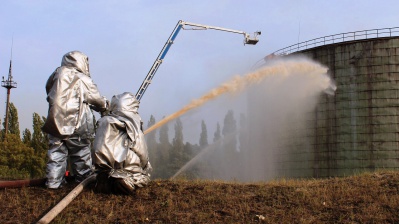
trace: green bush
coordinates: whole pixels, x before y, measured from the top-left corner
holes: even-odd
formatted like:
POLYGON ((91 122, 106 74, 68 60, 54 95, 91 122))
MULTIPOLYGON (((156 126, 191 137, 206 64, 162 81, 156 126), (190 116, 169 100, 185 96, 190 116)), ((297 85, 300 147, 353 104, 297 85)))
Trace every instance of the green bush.
POLYGON ((0 156, 1 178, 13 179, 22 178, 32 178, 43 177, 45 173, 45 164, 46 159, 45 154, 40 151, 36 153, 33 148, 28 146, 22 142, 19 136, 12 134, 8 134, 7 137, 0 141, 0 156))

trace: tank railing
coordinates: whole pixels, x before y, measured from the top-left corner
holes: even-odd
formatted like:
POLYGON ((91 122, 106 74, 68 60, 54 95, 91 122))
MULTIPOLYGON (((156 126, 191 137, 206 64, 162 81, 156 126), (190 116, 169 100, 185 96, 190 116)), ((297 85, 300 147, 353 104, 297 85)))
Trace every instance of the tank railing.
POLYGON ((304 50, 320 46, 348 41, 367 39, 385 37, 399 36, 399 27, 392 27, 394 28, 389 28, 375 29, 359 31, 343 33, 332 35, 322 37, 295 44, 273 52, 273 54, 278 55, 285 55, 304 50))

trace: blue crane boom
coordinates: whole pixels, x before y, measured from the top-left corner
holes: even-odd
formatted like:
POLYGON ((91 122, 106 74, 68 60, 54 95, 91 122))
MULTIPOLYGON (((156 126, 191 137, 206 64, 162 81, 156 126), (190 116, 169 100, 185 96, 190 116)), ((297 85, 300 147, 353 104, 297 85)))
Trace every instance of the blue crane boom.
POLYGON ((204 30, 211 29, 229 32, 236 33, 244 35, 244 45, 246 44, 255 45, 259 41, 257 37, 258 35, 262 35, 260 31, 255 32, 253 37, 247 33, 241 31, 212 26, 205 25, 192 23, 179 20, 176 26, 169 37, 161 51, 155 61, 144 80, 136 94, 137 101, 140 101, 142 97, 152 80, 159 67, 162 63, 167 53, 174 42, 175 39, 181 29, 191 29, 184 26, 193 27, 197 28, 190 28, 193 30, 204 30))

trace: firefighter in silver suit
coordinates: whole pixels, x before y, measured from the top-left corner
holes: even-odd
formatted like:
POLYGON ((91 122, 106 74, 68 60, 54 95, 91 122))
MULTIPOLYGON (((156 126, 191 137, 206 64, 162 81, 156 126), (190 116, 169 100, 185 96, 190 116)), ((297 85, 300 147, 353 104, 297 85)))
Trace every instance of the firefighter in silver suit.
POLYGON ((139 102, 132 93, 126 92, 121 94, 113 96, 110 106, 110 114, 101 118, 98 122, 98 126, 96 132, 96 137, 94 141, 94 164, 96 169, 97 175, 96 191, 104 193, 132 194, 136 188, 146 186, 150 180, 150 173, 152 168, 149 162, 148 152, 142 128, 142 121, 138 112, 139 102))
POLYGON ((64 175, 66 171, 68 155, 70 160, 71 168, 77 182, 82 181, 93 172, 93 168, 91 154, 91 140, 94 136, 94 117, 92 109, 98 112, 103 112, 107 110, 108 102, 105 97, 101 96, 97 87, 91 78, 89 71, 89 64, 88 57, 80 51, 71 51, 63 56, 61 66, 56 69, 49 78, 46 85, 47 100, 49 104, 48 115, 42 130, 49 135, 48 163, 47 161, 46 174, 47 180, 46 184, 47 188, 58 189, 66 182, 64 175))

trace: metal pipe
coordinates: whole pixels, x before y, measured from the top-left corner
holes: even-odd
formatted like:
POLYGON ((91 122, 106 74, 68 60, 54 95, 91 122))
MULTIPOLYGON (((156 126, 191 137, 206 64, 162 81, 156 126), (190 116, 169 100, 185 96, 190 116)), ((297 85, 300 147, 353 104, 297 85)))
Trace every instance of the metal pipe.
POLYGON ((46 178, 41 178, 43 179, 32 179, 24 180, 6 181, 0 181, 0 189, 7 188, 17 188, 29 186, 35 186, 44 185, 45 181, 46 183, 46 178))
POLYGON ((237 30, 229 29, 220 27, 205 25, 199 24, 188 22, 182 22, 183 25, 185 25, 197 27, 202 27, 204 29, 210 29, 223 31, 235 33, 242 34, 244 34, 245 36, 246 32, 237 30))

